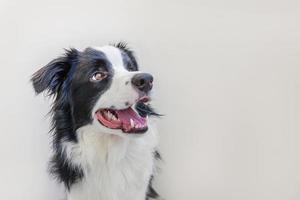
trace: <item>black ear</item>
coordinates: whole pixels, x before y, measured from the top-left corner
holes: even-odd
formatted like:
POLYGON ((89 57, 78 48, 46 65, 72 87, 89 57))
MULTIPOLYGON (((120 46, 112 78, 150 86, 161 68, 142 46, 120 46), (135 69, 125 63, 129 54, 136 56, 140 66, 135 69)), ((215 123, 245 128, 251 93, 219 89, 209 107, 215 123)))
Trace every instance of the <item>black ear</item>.
POLYGON ((76 62, 78 55, 78 51, 75 49, 69 49, 71 50, 66 50, 66 52, 64 56, 58 58, 53 60, 45 66, 33 74, 31 79, 35 92, 38 94, 46 90, 48 90, 48 91, 50 95, 56 93, 59 89, 66 77, 74 62, 76 62))

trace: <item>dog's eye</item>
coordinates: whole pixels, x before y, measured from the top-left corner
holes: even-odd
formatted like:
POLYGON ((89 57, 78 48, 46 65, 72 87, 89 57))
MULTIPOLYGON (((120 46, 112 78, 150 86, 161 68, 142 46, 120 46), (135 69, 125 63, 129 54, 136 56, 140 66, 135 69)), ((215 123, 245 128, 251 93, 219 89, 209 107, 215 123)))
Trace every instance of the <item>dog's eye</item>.
POLYGON ((94 73, 92 77, 89 79, 93 82, 97 82, 102 80, 106 78, 107 76, 107 74, 103 72, 97 72, 95 73, 94 73))

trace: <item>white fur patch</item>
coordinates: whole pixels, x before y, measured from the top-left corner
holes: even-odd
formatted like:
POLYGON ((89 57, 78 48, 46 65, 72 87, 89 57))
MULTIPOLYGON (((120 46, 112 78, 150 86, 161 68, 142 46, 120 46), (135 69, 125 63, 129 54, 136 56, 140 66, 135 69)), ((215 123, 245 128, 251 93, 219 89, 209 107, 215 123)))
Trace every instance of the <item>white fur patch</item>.
POLYGON ((67 148, 73 152, 67 155, 72 157, 68 160, 74 161, 76 165, 80 164, 84 172, 84 179, 72 185, 69 193, 68 194, 68 200, 144 200, 146 193, 150 177, 155 170, 153 153, 157 144, 157 139, 155 131, 150 127, 148 131, 139 137, 121 137, 114 135, 101 133, 95 130, 92 124, 79 128, 77 132, 78 138, 78 144, 65 143, 65 147, 70 146, 72 147, 67 148))
POLYGON ((93 48, 104 53, 109 61, 110 61, 112 65, 116 70, 116 68, 120 70, 125 70, 125 68, 123 66, 123 60, 121 52, 118 48, 111 46, 104 46, 100 47, 95 47, 93 48))

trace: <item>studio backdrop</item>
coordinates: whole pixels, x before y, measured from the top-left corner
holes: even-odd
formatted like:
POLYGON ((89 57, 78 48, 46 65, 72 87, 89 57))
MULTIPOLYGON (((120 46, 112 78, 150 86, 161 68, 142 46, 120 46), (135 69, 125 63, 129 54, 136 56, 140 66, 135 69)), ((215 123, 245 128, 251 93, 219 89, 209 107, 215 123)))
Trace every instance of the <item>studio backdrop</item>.
POLYGON ((89 46, 99 46, 124 40, 135 52, 141 69, 154 75, 155 81, 153 107, 164 116, 156 120, 160 138, 160 149, 163 159, 160 165, 160 171, 154 185, 165 200, 300 200, 300 34, 300 2, 291 0, 281 1, 268 0, 224 1, 220 0, 204 1, 190 0, 142 1, 138 0, 120 1, 71 1, 0 0, 0 92, 0 122, 1 126, 0 153, 0 200, 57 200, 65 198, 62 186, 56 183, 47 172, 47 163, 51 152, 50 136, 48 132, 50 124, 48 113, 51 100, 45 101, 46 96, 35 97, 30 81, 31 74, 54 58, 62 54, 65 48, 74 47, 81 50, 89 46))

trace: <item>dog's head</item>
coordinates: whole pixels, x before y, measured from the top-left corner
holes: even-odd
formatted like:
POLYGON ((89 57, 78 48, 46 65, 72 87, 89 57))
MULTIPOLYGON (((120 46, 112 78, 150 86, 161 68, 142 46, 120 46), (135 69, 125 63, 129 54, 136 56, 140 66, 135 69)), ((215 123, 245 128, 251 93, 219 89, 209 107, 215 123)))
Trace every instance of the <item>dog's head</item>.
POLYGON ((102 132, 114 134, 135 133, 143 133, 148 130, 147 119, 147 115, 151 114, 155 114, 147 104, 150 99, 149 94, 153 85, 153 78, 151 74, 140 72, 135 58, 132 52, 124 44, 120 43, 119 44, 92 48, 88 48, 81 52, 75 49, 67 50, 65 55, 52 61, 47 65, 36 72, 32 78, 33 85, 36 93, 40 93, 46 90, 51 95, 55 96, 55 98, 52 110, 54 113, 65 112, 71 119, 74 130, 89 124, 97 128, 102 132))

